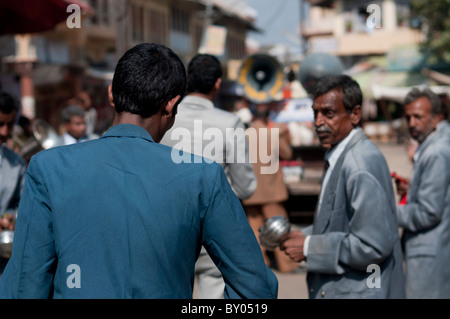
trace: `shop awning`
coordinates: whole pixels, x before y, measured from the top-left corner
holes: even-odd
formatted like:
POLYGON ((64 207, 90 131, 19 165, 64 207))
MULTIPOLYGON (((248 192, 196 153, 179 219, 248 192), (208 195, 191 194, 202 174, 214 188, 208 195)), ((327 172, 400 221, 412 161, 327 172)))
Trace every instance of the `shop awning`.
POLYGON ((42 32, 54 29, 57 24, 66 20, 71 15, 71 11, 67 12, 67 9, 70 4, 75 4, 79 6, 82 11, 87 11, 90 9, 89 5, 82 1, 78 0, 35 0, 31 1, 27 0, 0 0, 0 35, 7 34, 18 34, 42 32))

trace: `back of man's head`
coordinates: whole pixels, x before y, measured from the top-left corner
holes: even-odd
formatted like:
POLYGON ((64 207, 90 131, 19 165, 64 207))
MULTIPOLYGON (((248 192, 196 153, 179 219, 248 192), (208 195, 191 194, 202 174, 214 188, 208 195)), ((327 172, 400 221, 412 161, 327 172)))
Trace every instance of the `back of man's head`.
POLYGON ((112 85, 112 91, 114 106, 117 113, 127 112, 141 116, 143 118, 147 118, 158 112, 162 106, 175 97, 179 95, 183 97, 186 91, 186 70, 182 61, 171 49, 162 45, 153 43, 144 43, 136 46, 127 51, 121 58, 116 67, 112 85))
POLYGON ((0 113, 7 114, 9 114, 14 111, 18 111, 18 104, 17 104, 15 99, 9 94, 5 92, 0 92, 0 113))
POLYGON ((188 93, 193 93, 193 92, 205 94, 209 94, 214 88, 215 84, 218 79, 222 77, 222 68, 219 60, 215 57, 211 55, 205 54, 198 54, 189 62, 188 69, 188 87, 187 89, 188 93))

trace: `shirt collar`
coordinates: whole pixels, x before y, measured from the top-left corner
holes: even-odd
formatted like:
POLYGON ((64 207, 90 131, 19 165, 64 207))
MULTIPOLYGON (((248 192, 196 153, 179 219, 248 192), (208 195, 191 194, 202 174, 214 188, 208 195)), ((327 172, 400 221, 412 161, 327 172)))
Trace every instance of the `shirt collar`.
POLYGON ((436 129, 428 135, 422 143, 420 143, 415 152, 413 158, 415 163, 417 161, 420 156, 422 152, 425 147, 433 137, 435 134, 436 136, 437 129, 436 129))
POLYGON ((326 152, 325 157, 325 158, 328 162, 330 167, 333 167, 334 165, 337 161, 347 145, 355 134, 360 130, 359 126, 358 128, 352 129, 350 133, 340 142, 332 149, 326 152))
POLYGON ((0 144, 0 168, 1 166, 3 155, 4 144, 0 144))
POLYGON ((205 98, 193 95, 188 95, 184 97, 182 103, 199 106, 203 108, 214 108, 214 104, 209 100, 205 98))
POLYGON ((119 124, 112 126, 109 130, 102 135, 101 138, 114 137, 123 137, 142 138, 149 141, 154 143, 154 141, 151 135, 142 127, 132 124, 119 124))

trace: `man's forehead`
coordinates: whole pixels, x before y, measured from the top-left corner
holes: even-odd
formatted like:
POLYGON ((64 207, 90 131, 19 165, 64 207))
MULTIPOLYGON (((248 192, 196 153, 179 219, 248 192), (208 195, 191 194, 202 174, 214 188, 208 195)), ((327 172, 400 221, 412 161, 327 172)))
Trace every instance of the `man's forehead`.
POLYGON ((429 98, 423 97, 419 97, 419 98, 415 100, 410 103, 405 105, 405 110, 406 112, 425 113, 431 112, 431 104, 428 99, 429 98))
POLYGON ((313 100, 313 108, 328 109, 335 109, 341 104, 342 104, 341 92, 334 90, 319 96, 313 100))

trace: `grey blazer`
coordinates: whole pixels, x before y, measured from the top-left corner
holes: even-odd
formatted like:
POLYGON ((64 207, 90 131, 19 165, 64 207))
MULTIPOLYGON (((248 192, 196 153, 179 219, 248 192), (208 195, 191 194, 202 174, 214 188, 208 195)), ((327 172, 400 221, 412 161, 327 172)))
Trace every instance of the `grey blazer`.
POLYGON ((0 165, 0 216, 4 213, 11 213, 15 214, 17 210, 20 198, 24 184, 24 180, 26 165, 23 159, 11 150, 0 144, 0 152, 1 156, 0 165))
POLYGON ((403 206, 398 206, 397 211, 399 223, 404 230, 402 239, 405 246, 406 276, 406 291, 408 298, 450 298, 450 138, 450 131, 443 127, 422 143, 420 155, 415 163, 407 198, 407 204, 403 206))
POLYGON ((184 150, 190 149, 189 153, 207 157, 213 160, 222 166, 233 190, 240 199, 247 199, 254 193, 257 183, 252 164, 249 160, 248 149, 248 143, 245 134, 245 129, 243 124, 238 116, 234 114, 214 107, 212 102, 204 98, 188 95, 183 100, 178 107, 178 112, 176 116, 174 125, 170 130, 166 132, 160 143, 165 145, 184 150), (213 134, 218 132, 219 137, 209 137, 209 133, 213 134), (185 136, 180 136, 176 133, 188 132, 189 134, 185 136), (202 146, 200 149, 196 149, 195 143, 202 146), (237 132, 240 134, 231 135, 232 132, 237 132), (210 148, 215 148, 212 152, 210 148), (243 163, 242 159, 247 161, 243 163))
POLYGON ((402 256, 395 210, 395 199, 389 170, 385 159, 377 147, 365 137, 362 130, 358 129, 339 158, 332 172, 324 193, 322 204, 315 216, 313 226, 304 229, 305 235, 311 235, 306 263, 308 272, 307 279, 310 298, 404 298, 404 276, 402 266, 402 256))

